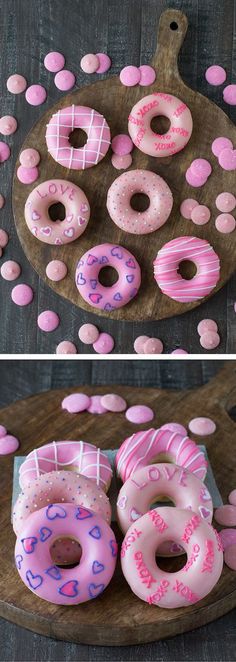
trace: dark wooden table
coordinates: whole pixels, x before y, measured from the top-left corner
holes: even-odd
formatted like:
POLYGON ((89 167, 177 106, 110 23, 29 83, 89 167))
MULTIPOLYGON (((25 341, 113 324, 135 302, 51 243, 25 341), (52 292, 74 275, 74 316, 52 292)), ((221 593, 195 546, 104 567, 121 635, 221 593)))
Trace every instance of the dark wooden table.
MULTIPOLYGON (((194 631, 166 640, 146 645, 122 647, 100 647, 79 645, 56 641, 31 633, 0 618, 0 662, 46 661, 95 661, 152 660, 159 660, 165 662, 175 662, 183 660, 190 662, 228 662, 235 660, 236 640, 236 610, 210 624, 194 631)), ((15 400, 40 391, 68 386, 88 384, 125 384, 150 387, 183 388, 198 386, 204 383, 220 369, 222 361, 122 361, 116 361, 116 370, 114 370, 114 361, 39 361, 11 361, 3 360, 1 364, 0 407, 4 406, 15 400)))
POLYGON ((184 11, 188 15, 189 29, 180 58, 180 68, 183 79, 192 87, 209 96, 228 112, 232 119, 236 120, 236 110, 226 106, 222 100, 222 88, 209 87, 204 78, 205 68, 214 63, 222 64, 226 69, 230 83, 236 73, 235 1, 195 0, 119 0, 60 0, 0 0, 1 32, 0 86, 1 102, 1 114, 14 114, 19 122, 19 130, 9 140, 12 150, 12 157, 0 167, 0 190, 6 197, 6 205, 0 213, 0 226, 9 230, 10 242, 4 253, 4 259, 16 259, 22 266, 21 282, 26 282, 32 285, 35 295, 31 306, 21 309, 13 304, 10 297, 12 285, 0 278, 0 353, 54 353, 57 344, 63 339, 69 339, 76 343, 79 353, 94 351, 78 341, 78 329, 82 323, 90 321, 97 323, 100 329, 111 333, 115 340, 115 352, 120 353, 133 353, 133 341, 140 333, 162 338, 167 353, 180 346, 192 353, 202 353, 196 328, 198 321, 204 317, 209 317, 217 320, 222 340, 216 351, 220 353, 230 353, 236 351, 236 329, 233 305, 236 291, 236 275, 231 278, 227 285, 207 302, 195 310, 170 320, 134 324, 98 318, 93 313, 88 314, 56 295, 45 283, 40 280, 27 260, 17 238, 11 208, 11 186, 14 164, 22 142, 28 132, 44 111, 62 96, 53 83, 53 75, 46 71, 43 64, 45 54, 51 50, 59 50, 65 54, 67 67, 77 74, 77 86, 93 80, 81 72, 79 64, 82 55, 88 52, 103 51, 110 53, 113 64, 110 74, 116 74, 127 64, 149 63, 155 48, 157 23, 162 10, 171 6, 184 11), (25 75, 29 84, 40 82, 48 89, 47 101, 43 106, 33 107, 25 103, 24 95, 14 96, 6 91, 6 80, 15 71, 25 75), (51 334, 42 333, 37 327, 36 321, 38 313, 46 309, 52 309, 59 313, 61 320, 59 328, 51 334))

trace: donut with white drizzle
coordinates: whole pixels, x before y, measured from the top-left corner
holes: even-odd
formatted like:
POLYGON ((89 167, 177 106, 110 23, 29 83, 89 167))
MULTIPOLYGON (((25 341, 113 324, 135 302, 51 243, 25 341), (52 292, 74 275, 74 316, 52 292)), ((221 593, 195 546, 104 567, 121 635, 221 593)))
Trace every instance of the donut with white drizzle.
POLYGON ((20 467, 19 474, 19 480, 21 489, 33 479, 38 478, 41 474, 61 470, 72 470, 94 480, 98 486, 100 486, 106 492, 109 488, 112 476, 112 471, 110 463, 106 455, 100 449, 93 445, 83 441, 72 441, 54 441, 31 451, 27 456, 25 460, 20 467))

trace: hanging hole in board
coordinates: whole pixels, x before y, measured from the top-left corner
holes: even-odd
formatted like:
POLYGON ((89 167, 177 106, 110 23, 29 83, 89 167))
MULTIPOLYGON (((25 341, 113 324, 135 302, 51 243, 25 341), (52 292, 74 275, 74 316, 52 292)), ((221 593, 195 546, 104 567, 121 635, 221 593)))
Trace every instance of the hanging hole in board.
POLYGON ((170 29, 174 31, 176 31, 178 29, 178 25, 177 22, 173 21, 170 23, 170 29))
POLYGON ((236 423, 236 405, 232 405, 234 406, 231 406, 229 410, 227 410, 228 415, 231 419, 232 420, 236 423))

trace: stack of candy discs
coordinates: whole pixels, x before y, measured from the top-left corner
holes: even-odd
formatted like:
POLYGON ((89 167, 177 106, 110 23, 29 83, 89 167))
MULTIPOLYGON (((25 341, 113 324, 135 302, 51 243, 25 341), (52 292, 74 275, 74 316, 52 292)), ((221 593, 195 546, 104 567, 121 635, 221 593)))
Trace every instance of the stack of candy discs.
POLYGON ((73 605, 85 602, 100 595, 109 583, 115 570, 117 551, 117 544, 111 527, 111 507, 106 492, 109 487, 112 475, 112 470, 106 455, 93 445, 79 441, 60 441, 51 443, 29 453, 20 468, 19 481, 22 490, 14 506, 13 517, 13 527, 17 537, 15 549, 15 563, 22 580, 35 595, 55 604, 73 605), (76 568, 67 566, 76 563, 76 568))
POLYGON ((177 425, 171 423, 160 428, 137 432, 123 442, 116 457, 117 472, 124 483, 120 491, 117 502, 117 516, 120 527, 125 535, 121 550, 121 564, 124 575, 132 590, 140 599, 163 608, 186 607, 201 600, 210 592, 217 582, 221 574, 223 563, 222 545, 217 532, 211 525, 213 513, 212 499, 203 481, 206 475, 207 465, 204 454, 195 443, 184 434, 177 425), (163 572, 156 563, 156 553, 162 556, 175 556, 186 552, 188 561, 180 571, 173 573, 163 572), (166 497, 174 503, 175 507, 165 506, 151 508, 152 504, 162 499, 166 497))

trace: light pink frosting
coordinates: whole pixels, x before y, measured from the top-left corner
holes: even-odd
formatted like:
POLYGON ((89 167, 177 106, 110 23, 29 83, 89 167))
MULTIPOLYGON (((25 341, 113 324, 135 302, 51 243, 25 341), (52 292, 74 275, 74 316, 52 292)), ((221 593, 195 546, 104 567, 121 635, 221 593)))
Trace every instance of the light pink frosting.
POLYGON ((220 261, 218 256, 210 244, 205 240, 199 238, 188 236, 185 236, 174 239, 167 243, 158 251, 156 259, 154 261, 154 277, 159 287, 164 294, 177 301, 185 303, 201 299, 207 296, 215 287, 220 277, 220 261), (184 279, 178 271, 179 265, 183 260, 188 260, 194 263, 197 268, 197 274, 190 280, 184 279))
POLYGON ((30 452, 20 467, 19 474, 19 479, 21 490, 33 479, 38 478, 42 474, 63 469, 72 470, 95 481, 97 485, 102 487, 106 491, 108 490, 112 475, 112 470, 108 458, 100 449, 93 445, 82 441, 54 441, 30 452))
POLYGON ((74 105, 61 109, 53 115, 47 127, 46 134, 46 141, 49 152, 55 161, 59 163, 66 168, 78 170, 89 168, 97 164, 106 154, 109 148, 110 142, 110 129, 104 117, 94 109, 84 106, 77 106, 74 105), (81 128, 87 135, 87 142, 82 148, 74 148, 69 142, 69 136, 75 128, 81 128))
POLYGON ((196 475, 201 479, 205 479, 207 468, 207 463, 203 452, 188 436, 184 436, 178 432, 164 429, 152 429, 137 432, 123 442, 116 456, 116 466, 117 472, 124 483, 139 468, 153 463, 162 461, 164 456, 164 461, 168 461, 185 468, 196 475))
POLYGON ((128 128, 129 133, 135 145, 144 153, 156 157, 165 157, 176 153, 183 149, 190 139, 193 125, 192 118, 189 108, 180 100, 176 97, 170 94, 162 92, 154 92, 138 101, 132 109, 129 117, 128 128), (152 131, 151 126, 151 120, 158 115, 164 116, 168 118, 170 122, 169 130, 163 134, 158 134, 152 131))
POLYGON ((121 553, 121 564, 124 575, 132 591, 142 600, 149 604, 167 608, 187 607, 198 602, 210 593, 220 577, 223 565, 223 553, 218 534, 209 523, 205 521, 197 514, 188 510, 176 509, 169 507, 161 507, 147 512, 135 525, 131 525, 123 541, 121 553), (187 562, 181 570, 171 573, 161 570, 156 563, 156 550, 160 544, 171 539, 183 546, 187 554, 187 562))
POLYGON ((97 513, 110 524, 111 520, 111 508, 109 500, 102 488, 96 485, 94 481, 84 476, 71 471, 54 471, 44 474, 42 474, 28 483, 20 494, 14 506, 13 517, 13 528, 17 536, 20 533, 25 521, 31 513, 48 505, 48 503, 73 503, 74 505, 83 506, 97 513))

